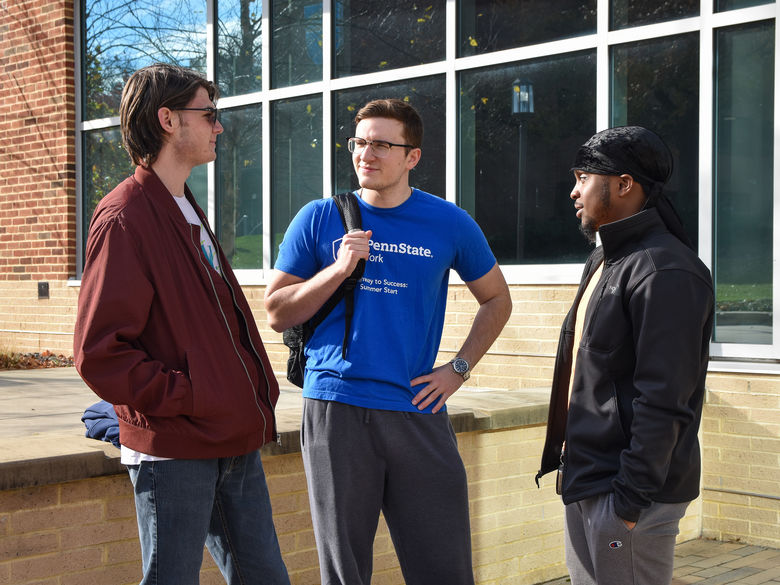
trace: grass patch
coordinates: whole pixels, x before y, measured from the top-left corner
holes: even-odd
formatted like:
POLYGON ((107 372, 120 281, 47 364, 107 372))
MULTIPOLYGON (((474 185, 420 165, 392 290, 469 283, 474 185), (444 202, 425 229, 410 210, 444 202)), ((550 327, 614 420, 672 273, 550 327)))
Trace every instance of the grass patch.
POLYGON ((760 284, 719 284, 716 288, 716 303, 718 311, 772 312, 773 308, 772 295, 773 297, 772 284, 768 283, 760 284))

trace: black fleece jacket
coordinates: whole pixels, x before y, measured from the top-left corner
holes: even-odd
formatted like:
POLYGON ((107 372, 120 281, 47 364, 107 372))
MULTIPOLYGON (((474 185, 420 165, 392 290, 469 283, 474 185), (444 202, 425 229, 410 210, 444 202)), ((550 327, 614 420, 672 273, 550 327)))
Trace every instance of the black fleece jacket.
POLYGON ((697 433, 701 417, 713 319, 714 301, 711 273, 692 250, 670 233, 654 209, 648 209, 628 218, 600 227, 601 245, 589 256, 577 294, 561 330, 553 381, 546 442, 537 479, 564 463, 562 494, 566 504, 604 493, 614 492, 615 512, 623 519, 634 522, 651 502, 682 503, 698 496, 701 463, 697 433), (576 309, 589 279, 603 259, 604 270, 587 308, 570 396, 569 391, 576 309), (565 455, 560 456, 565 439, 565 455))

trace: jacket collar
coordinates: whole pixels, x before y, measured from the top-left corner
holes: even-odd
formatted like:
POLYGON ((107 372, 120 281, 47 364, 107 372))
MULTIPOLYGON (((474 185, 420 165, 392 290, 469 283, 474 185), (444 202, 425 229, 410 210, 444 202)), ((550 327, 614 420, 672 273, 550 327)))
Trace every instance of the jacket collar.
MULTIPOLYGON (((134 177, 136 181, 153 201, 154 205, 163 210, 176 221, 186 225, 186 220, 180 210, 176 203, 173 199, 173 195, 169 192, 156 173, 152 169, 138 165, 135 170, 134 177)), ((195 200, 187 185, 185 183, 185 195, 200 216, 200 209, 195 200)), ((205 218, 201 217, 202 224, 205 218)))
POLYGON ((641 240, 650 235, 656 235, 668 232, 669 231, 655 208, 649 208, 627 218, 600 226, 599 232, 604 252, 605 263, 613 262, 634 251, 641 240))

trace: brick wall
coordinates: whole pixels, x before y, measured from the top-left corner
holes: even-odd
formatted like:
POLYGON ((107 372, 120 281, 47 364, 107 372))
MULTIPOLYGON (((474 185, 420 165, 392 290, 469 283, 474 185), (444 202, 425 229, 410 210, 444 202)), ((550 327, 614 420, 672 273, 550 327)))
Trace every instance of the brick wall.
MULTIPOLYGON (((82 585, 89 582, 105 585, 128 585, 140 581, 140 554, 131 488, 126 474, 79 481, 0 492, 0 585, 82 585)), ((562 505, 548 481, 538 490, 533 480, 544 435, 543 426, 503 431, 462 434, 458 437, 470 484, 475 573, 479 584, 492 585, 510 582, 522 585, 548 580, 564 574, 562 543, 562 505)), ((314 585, 319 583, 316 549, 310 521, 306 483, 300 454, 263 457, 281 547, 293 585, 314 585)), ((385 523, 381 523, 375 546, 375 576, 372 582, 378 585, 399 585, 404 583, 385 523)), ((224 583, 210 556, 205 552, 201 583, 205 585, 224 583)))
POLYGON ((73 29, 73 0, 14 0, 0 2, 0 117, 0 251, 0 281, 29 281, 67 278, 75 273, 76 222, 75 217, 75 107, 73 29))
MULTIPOLYGON (((129 585, 140 581, 140 552, 131 487, 126 474, 0 492, 0 585, 82 585, 89 582, 104 585, 129 585)), ((468 472, 475 576, 479 585, 530 585, 565 575, 562 529, 563 506, 554 492, 551 476, 545 477, 539 490, 533 481, 544 436, 544 426, 458 434, 459 448, 468 472)), ((310 519, 306 483, 300 454, 263 457, 280 545, 293 585, 315 585, 319 583, 316 549, 310 519)), ((385 523, 381 522, 375 545, 375 585, 402 585, 403 580, 385 523)), ((200 578, 203 585, 215 585, 225 583, 207 552, 200 578)), ((697 506, 693 506, 684 522, 680 542, 699 535, 697 506)))
MULTIPOLYGON (((550 383, 559 327, 575 291, 574 286, 511 286, 514 309, 507 327, 473 373, 468 385, 489 388, 514 389, 546 386, 550 383)), ((49 281, 49 299, 37 299, 37 282, 0 281, 0 351, 9 350, 26 352, 46 350, 72 355, 72 333, 79 287, 68 285, 66 280, 49 281)), ((462 342, 477 310, 477 303, 463 285, 450 287, 448 308, 438 361, 447 361, 452 358, 462 342)), ((281 342, 281 335, 269 329, 263 306, 264 286, 244 286, 245 292, 277 373, 284 373, 288 350, 281 342)))
MULTIPOLYGON (((777 528, 780 523, 780 478, 777 473, 780 463, 780 377, 711 372, 708 378, 708 392, 702 427, 702 441, 704 449, 704 503, 699 504, 701 527, 705 536, 726 540, 738 539, 752 544, 780 546, 777 528)), ((506 329, 474 372, 469 385, 515 390, 549 385, 559 325, 574 293, 573 286, 511 286, 514 312, 506 329)), ((0 350, 35 351, 47 349, 56 353, 72 354, 72 332, 78 288, 61 281, 50 282, 50 300, 38 300, 35 282, 0 281, 0 350)), ((475 311, 475 304, 464 287, 452 287, 439 362, 450 359, 475 311)), ((262 305, 264 287, 244 287, 277 372, 283 377, 287 350, 281 343, 281 336, 268 329, 262 305)))
POLYGON ((724 374, 708 375, 708 393, 702 426, 704 453, 703 487, 704 491, 703 524, 703 536, 724 540, 738 540, 752 544, 780 548, 780 383, 776 376, 724 374))
POLYGON ((48 350, 54 353, 69 356, 73 354, 73 333, 79 287, 69 286, 65 280, 49 280, 49 299, 38 299, 37 280, 0 280, 0 344, 0 351, 14 351, 27 352, 48 350))

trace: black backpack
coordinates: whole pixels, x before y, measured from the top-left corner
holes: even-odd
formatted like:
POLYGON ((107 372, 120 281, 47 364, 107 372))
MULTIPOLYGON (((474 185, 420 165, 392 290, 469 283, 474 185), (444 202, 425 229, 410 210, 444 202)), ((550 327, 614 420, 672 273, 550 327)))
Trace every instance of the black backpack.
MULTIPOLYGON (((354 307, 354 290, 363 274, 365 266, 365 260, 361 259, 352 273, 333 294, 313 318, 304 323, 286 329, 283 333, 283 341, 290 351, 287 363, 287 380, 299 387, 303 387, 306 358, 304 351, 305 346, 316 328, 343 298, 345 302, 345 330, 342 346, 342 359, 346 358, 348 341, 354 307)), ((345 232, 362 229, 362 225, 359 202, 353 192, 348 192, 333 196, 334 201, 338 208, 345 232)))

